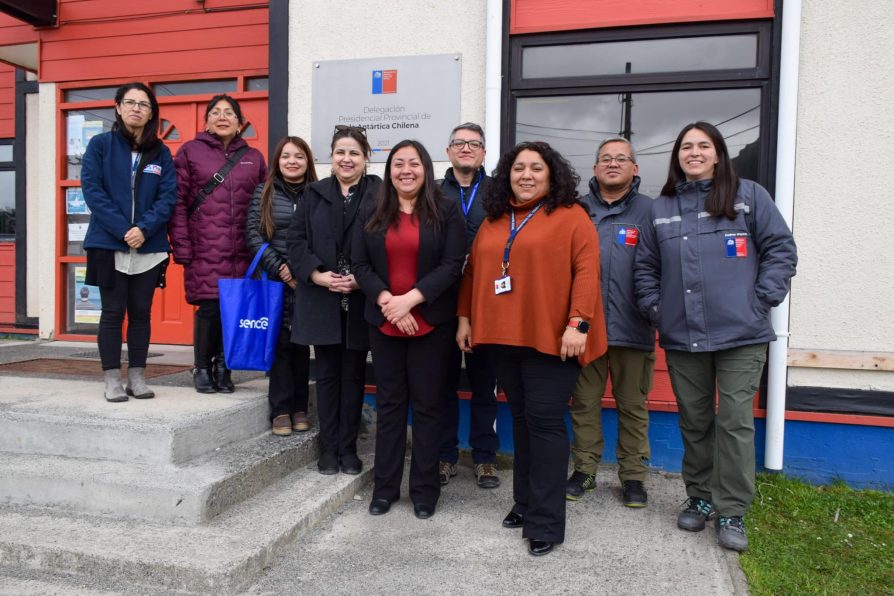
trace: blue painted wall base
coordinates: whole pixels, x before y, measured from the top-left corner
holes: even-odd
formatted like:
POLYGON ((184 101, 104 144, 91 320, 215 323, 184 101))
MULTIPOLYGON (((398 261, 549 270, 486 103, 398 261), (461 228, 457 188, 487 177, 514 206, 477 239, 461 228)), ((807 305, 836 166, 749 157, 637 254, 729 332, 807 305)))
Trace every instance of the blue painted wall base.
MULTIPOLYGON (((786 421, 783 473, 816 484, 827 484, 840 479, 853 487, 894 491, 894 428, 828 423, 793 421, 786 421)), ((676 413, 650 412, 650 425, 651 467, 671 472, 680 472, 683 450, 676 413)), ((616 463, 615 450, 617 439, 617 417, 615 409, 604 409, 602 416, 606 449, 602 460, 607 463, 616 463)), ((513 450, 511 414, 507 403, 501 403, 498 410, 497 425, 501 453, 511 455, 513 450)), ((468 449, 469 400, 460 400, 460 449, 468 449)), ((756 418, 756 461, 761 472, 765 446, 765 420, 756 418)), ((367 403, 374 405, 374 396, 367 395, 367 403)), ((566 424, 571 434, 571 422, 568 414, 566 424)))

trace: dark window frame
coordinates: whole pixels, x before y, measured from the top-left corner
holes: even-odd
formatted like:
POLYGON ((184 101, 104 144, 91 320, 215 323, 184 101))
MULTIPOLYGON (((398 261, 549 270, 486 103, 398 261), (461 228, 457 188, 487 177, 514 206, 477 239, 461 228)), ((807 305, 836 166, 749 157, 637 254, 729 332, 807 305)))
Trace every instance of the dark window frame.
MULTIPOLYGON (((516 143, 517 102, 519 98, 580 95, 756 88, 761 90, 760 124, 761 128, 760 153, 766 157, 760 160, 758 182, 771 190, 775 185, 776 137, 778 106, 778 81, 774 73, 778 71, 781 18, 771 19, 644 26, 528 34, 504 37, 504 71, 510 74, 504 80, 503 122, 501 144, 506 149, 516 143), (521 75, 523 53, 526 48, 543 46, 693 37, 720 36, 735 34, 757 34, 757 60, 754 68, 590 76, 524 79, 521 75)), ((776 14, 781 15, 780 0, 776 0, 776 14)))

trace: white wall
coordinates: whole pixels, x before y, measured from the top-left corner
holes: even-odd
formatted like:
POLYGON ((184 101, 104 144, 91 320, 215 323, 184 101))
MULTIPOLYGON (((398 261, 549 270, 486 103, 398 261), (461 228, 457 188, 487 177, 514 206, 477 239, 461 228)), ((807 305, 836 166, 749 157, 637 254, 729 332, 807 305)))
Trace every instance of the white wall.
MULTIPOLYGON (((793 281, 790 347, 817 350, 849 350, 894 353, 894 201, 891 194, 894 189, 894 120, 891 113, 894 102, 894 2, 861 2, 857 4, 839 1, 803 2, 802 12, 794 230, 799 250, 798 274, 793 281)), ((894 373, 792 368, 789 375, 789 384, 894 391, 894 373)))
MULTIPOLYGON (((471 121, 484 125, 485 107, 485 50, 486 0, 464 0, 460 2, 448 2, 441 0, 366 0, 362 2, 330 2, 323 0, 290 2, 289 49, 289 133, 311 140, 312 71, 313 61, 455 53, 462 54, 462 98, 460 122, 471 121)), ((428 147, 433 159, 447 160, 444 152, 448 140, 445 136, 443 147, 428 147)), ((436 162, 436 175, 440 176, 449 165, 446 161, 436 162)), ((318 165, 318 175, 329 175, 329 163, 318 165)), ((381 175, 385 164, 370 164, 370 171, 381 175)))
POLYGON ((38 131, 38 153, 35 170, 40 173, 36 189, 37 214, 35 231, 39 236, 36 253, 37 257, 37 266, 33 268, 37 273, 39 281, 39 332, 41 338, 52 338, 55 333, 55 309, 56 287, 55 262, 56 256, 56 210, 58 193, 56 183, 57 173, 56 154, 56 89, 54 83, 39 83, 38 120, 43 124, 38 131))

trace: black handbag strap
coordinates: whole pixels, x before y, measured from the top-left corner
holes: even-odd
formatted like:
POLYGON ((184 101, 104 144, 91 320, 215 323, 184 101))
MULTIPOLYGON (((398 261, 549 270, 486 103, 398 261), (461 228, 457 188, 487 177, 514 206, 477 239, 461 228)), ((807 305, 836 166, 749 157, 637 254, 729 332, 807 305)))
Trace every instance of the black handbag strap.
POLYGON ((216 172, 205 186, 200 190, 195 199, 188 208, 188 217, 191 217, 198 208, 219 185, 224 182, 226 176, 245 153, 249 150, 249 146, 245 145, 232 154, 223 166, 216 172))

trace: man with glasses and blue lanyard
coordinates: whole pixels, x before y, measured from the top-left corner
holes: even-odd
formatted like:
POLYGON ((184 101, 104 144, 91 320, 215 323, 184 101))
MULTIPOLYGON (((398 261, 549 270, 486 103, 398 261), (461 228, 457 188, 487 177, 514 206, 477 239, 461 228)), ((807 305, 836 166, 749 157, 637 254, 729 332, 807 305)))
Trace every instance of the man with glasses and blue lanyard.
POLYGON ((642 509, 647 503, 647 493, 644 484, 649 456, 647 395, 651 389, 655 355, 655 331, 638 310, 633 283, 634 260, 642 227, 649 222, 653 199, 638 192, 640 181, 633 147, 627 139, 615 137, 604 140, 598 147, 588 194, 583 199, 600 237, 600 277, 609 349, 606 354, 582 369, 572 396, 571 414, 573 431, 572 456, 574 471, 566 484, 566 499, 574 501, 596 487, 596 471, 602 456, 604 442, 601 424, 601 401, 610 375, 618 418, 618 437, 617 453, 623 505, 642 509))
MULTIPOLYGON (((477 124, 468 122, 459 125, 452 130, 446 152, 452 166, 446 171, 444 179, 439 181, 441 189, 446 197, 457 202, 466 220, 467 252, 486 214, 482 204, 491 182, 483 166, 485 155, 485 138, 483 129, 477 124)), ((485 353, 467 353, 465 357, 465 368, 471 389, 469 442, 478 486, 482 488, 497 488, 500 483, 495 464, 499 441, 495 428, 497 408, 495 375, 485 353)), ((439 477, 441 485, 446 485, 457 472, 459 433, 459 403, 457 394, 462 368, 463 354, 457 347, 452 352, 445 393, 445 405, 439 461, 439 477)))

